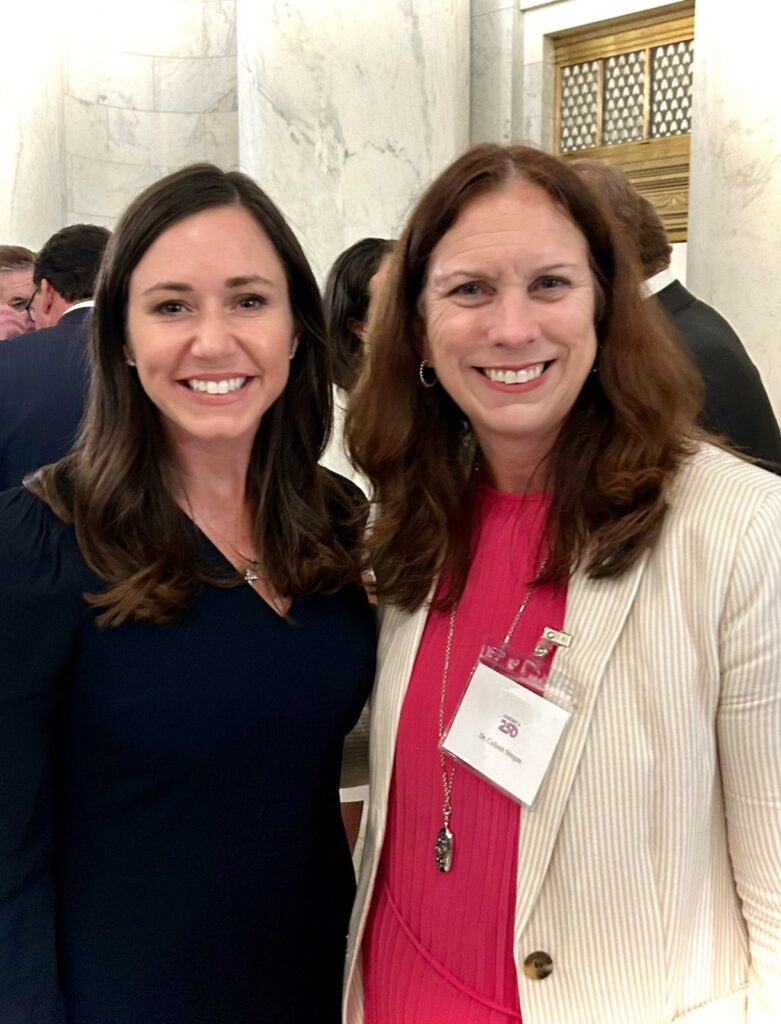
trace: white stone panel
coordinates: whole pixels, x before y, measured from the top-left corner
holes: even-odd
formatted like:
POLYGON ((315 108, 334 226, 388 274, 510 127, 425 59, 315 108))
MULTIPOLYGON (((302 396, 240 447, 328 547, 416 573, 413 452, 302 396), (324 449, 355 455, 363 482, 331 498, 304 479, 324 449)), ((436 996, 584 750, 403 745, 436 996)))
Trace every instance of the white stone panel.
POLYGON ((89 222, 94 215, 110 218, 118 216, 136 195, 154 181, 163 176, 165 168, 158 166, 144 166, 132 164, 111 163, 79 157, 70 157, 70 183, 69 210, 77 212, 81 219, 89 222))
POLYGON ((518 87, 518 74, 520 69, 521 23, 519 12, 513 6, 473 17, 471 24, 470 138, 473 143, 484 141, 509 141, 517 136, 524 92, 518 87))
POLYGON ((154 165, 182 165, 205 159, 205 134, 204 115, 178 113, 137 111, 109 108, 107 112, 109 158, 120 163, 154 165))
POLYGON ((236 58, 228 56, 203 58, 154 58, 154 105, 156 110, 174 112, 220 112, 237 110, 237 75, 236 58))
POLYGON ((145 110, 153 109, 154 58, 113 50, 71 45, 67 55, 67 70, 66 91, 75 98, 98 104, 145 110))
POLYGON ((262 4, 241 0, 237 7, 240 160, 242 167, 254 176, 287 213, 321 279, 337 253, 364 235, 397 235, 409 206, 435 174, 468 143, 469 6, 462 0, 408 4, 343 0, 337 3, 292 4, 277 0, 262 4))
POLYGON ((688 247, 687 264, 691 290, 718 310, 730 321, 757 365, 777 414, 781 418, 781 295, 778 272, 781 265, 781 100, 777 48, 781 17, 759 0, 744 0, 737 18, 732 8, 706 3, 697 10, 693 96, 688 247))
POLYGON ((3 130, 0 136, 0 241, 37 248, 62 226, 65 206, 65 178, 63 165, 62 72, 59 49, 58 27, 55 19, 42 21, 32 4, 14 7, 15 31, 5 48, 0 84, 0 108, 3 118, 3 130))
MULTIPOLYGON (((74 45, 84 45, 91 49, 114 48, 130 53, 157 56, 172 56, 189 57, 203 55, 204 49, 203 0, 134 0, 128 3, 120 3, 109 0, 100 5, 91 0, 83 16, 71 22, 71 32, 74 45)), ((76 0, 74 7, 78 10, 82 0, 76 0)))
POLYGON ((518 4, 507 0, 471 0, 471 15, 473 18, 496 12, 502 10, 517 9, 518 4))
POLYGON ((204 114, 204 158, 216 164, 226 170, 237 169, 239 165, 238 140, 238 112, 204 114))
POLYGON ((236 25, 235 21, 236 9, 235 0, 207 0, 203 7, 204 29, 204 56, 236 56, 236 25))
POLYGON ((117 218, 115 217, 107 217, 94 214, 85 214, 74 211, 68 211, 65 222, 69 226, 86 223, 106 227, 113 231, 117 218))
POLYGON ((108 127, 108 107, 65 95, 63 101, 66 149, 69 154, 99 159, 109 159, 108 127))

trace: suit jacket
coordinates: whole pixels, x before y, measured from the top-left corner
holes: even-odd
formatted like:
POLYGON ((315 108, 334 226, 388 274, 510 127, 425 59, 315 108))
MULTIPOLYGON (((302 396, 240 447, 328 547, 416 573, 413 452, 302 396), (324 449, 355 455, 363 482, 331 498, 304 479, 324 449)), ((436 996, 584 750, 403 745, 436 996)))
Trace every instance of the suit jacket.
POLYGON ((705 402, 701 418, 702 425, 712 432, 723 436, 737 449, 757 458, 777 463, 774 469, 781 472, 781 431, 758 372, 737 335, 727 321, 714 309, 696 298, 676 279, 657 293, 656 298, 671 321, 696 364, 705 382, 705 402))
MULTIPOLYGON (((574 637, 570 648, 555 653, 546 692, 560 702, 574 682, 575 708, 533 809, 520 815, 514 943, 523 1024, 774 1024, 781 1019, 781 480, 706 444, 682 468, 673 486, 663 530, 653 548, 619 579, 595 581, 576 570, 569 583, 564 629, 574 637), (555 965, 549 977, 537 981, 524 973, 524 959, 535 950, 549 953, 555 965)), ((384 612, 378 652, 379 668, 372 704, 369 811, 365 849, 348 943, 345 1019, 350 1024, 363 1021, 361 943, 383 843, 399 716, 427 615, 427 608, 411 614, 389 606, 384 612)))
POLYGON ((91 313, 88 307, 66 312, 55 326, 35 331, 0 343, 0 491, 19 485, 25 475, 40 466, 58 460, 71 449, 83 412, 88 379, 87 342, 91 313))

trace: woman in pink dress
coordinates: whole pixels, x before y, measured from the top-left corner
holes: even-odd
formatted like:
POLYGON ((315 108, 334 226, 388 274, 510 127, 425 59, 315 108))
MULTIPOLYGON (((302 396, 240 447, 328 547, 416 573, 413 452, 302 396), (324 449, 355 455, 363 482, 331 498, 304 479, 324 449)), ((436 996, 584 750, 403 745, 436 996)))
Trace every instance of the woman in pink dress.
POLYGON ((345 1015, 348 1024, 695 1024, 771 1024, 781 1012, 781 481, 731 454, 695 427, 701 382, 665 326, 642 300, 632 249, 588 187, 563 161, 527 147, 483 145, 466 152, 431 185, 411 215, 374 317, 367 359, 347 423, 355 459, 370 478, 379 506, 368 543, 382 606, 379 672, 372 701, 370 808, 358 898, 351 925, 345 1015))

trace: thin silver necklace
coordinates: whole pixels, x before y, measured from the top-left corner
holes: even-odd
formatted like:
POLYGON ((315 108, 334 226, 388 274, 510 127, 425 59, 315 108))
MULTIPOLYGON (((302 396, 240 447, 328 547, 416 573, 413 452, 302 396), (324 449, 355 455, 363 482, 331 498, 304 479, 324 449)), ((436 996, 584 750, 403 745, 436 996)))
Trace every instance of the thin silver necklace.
MULTIPOLYGON (((452 866, 455 838, 450 826, 452 811, 452 798, 457 762, 453 761, 450 772, 447 771, 446 756, 440 745, 439 756, 443 794, 443 824, 437 834, 434 850, 436 866, 440 872, 449 872, 452 866)), ((444 733, 444 713, 448 678, 455 627, 457 604, 450 611, 443 667, 438 718, 438 740, 441 745, 444 733)), ((502 642, 508 644, 535 590, 535 584, 531 582, 502 642)), ((547 555, 541 562, 537 575, 541 574, 547 563, 547 555)))
POLYGON ((250 557, 244 554, 202 513, 197 516, 190 505, 193 520, 197 526, 198 519, 210 529, 226 544, 228 548, 246 564, 243 572, 239 570, 245 583, 251 586, 257 581, 269 582, 269 577, 259 573, 260 562, 254 555, 250 557))

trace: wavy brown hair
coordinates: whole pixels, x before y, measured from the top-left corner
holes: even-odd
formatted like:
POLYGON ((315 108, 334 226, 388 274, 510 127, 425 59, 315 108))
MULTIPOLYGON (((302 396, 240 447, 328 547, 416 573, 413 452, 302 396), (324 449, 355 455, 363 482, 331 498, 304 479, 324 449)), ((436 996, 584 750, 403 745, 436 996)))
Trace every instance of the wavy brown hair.
POLYGON ((175 501, 177 469, 157 409, 125 362, 128 291, 132 272, 154 241, 174 223, 199 211, 238 204, 252 216, 273 245, 286 273, 290 304, 299 339, 286 388, 261 419, 248 466, 247 496, 254 513, 255 543, 275 591, 290 596, 332 591, 360 577, 352 527, 353 503, 336 479, 317 465, 331 424, 331 374, 319 290, 303 251, 279 210, 250 178, 238 172, 226 173, 207 163, 185 168, 152 185, 130 204, 113 234, 98 280, 90 346, 91 378, 87 409, 77 445, 68 457, 40 471, 26 484, 66 522, 73 523, 82 556, 107 586, 88 599, 102 610, 97 622, 112 626, 133 618, 165 622, 183 613, 204 581, 226 587, 242 583, 238 573, 219 573, 206 559, 200 534, 175 501))
POLYGON ((598 373, 590 373, 544 465, 552 497, 546 533, 550 556, 537 582, 563 582, 580 563, 594 579, 621 575, 657 537, 664 518, 669 484, 699 434, 695 422, 701 398, 701 382, 692 364, 668 334, 663 321, 640 295, 641 274, 636 258, 596 196, 572 169, 559 159, 527 146, 484 144, 469 149, 433 182, 413 210, 398 245, 390 277, 370 320, 369 357, 353 395, 347 427, 353 458, 373 484, 378 510, 368 542, 368 558, 376 571, 379 596, 412 611, 422 605, 441 572, 448 581, 436 605, 449 608, 463 592, 472 555, 474 471, 479 455, 465 416, 440 385, 424 390, 417 379, 426 329, 421 302, 431 251, 472 199, 521 179, 542 188, 586 237, 595 284, 598 373))

